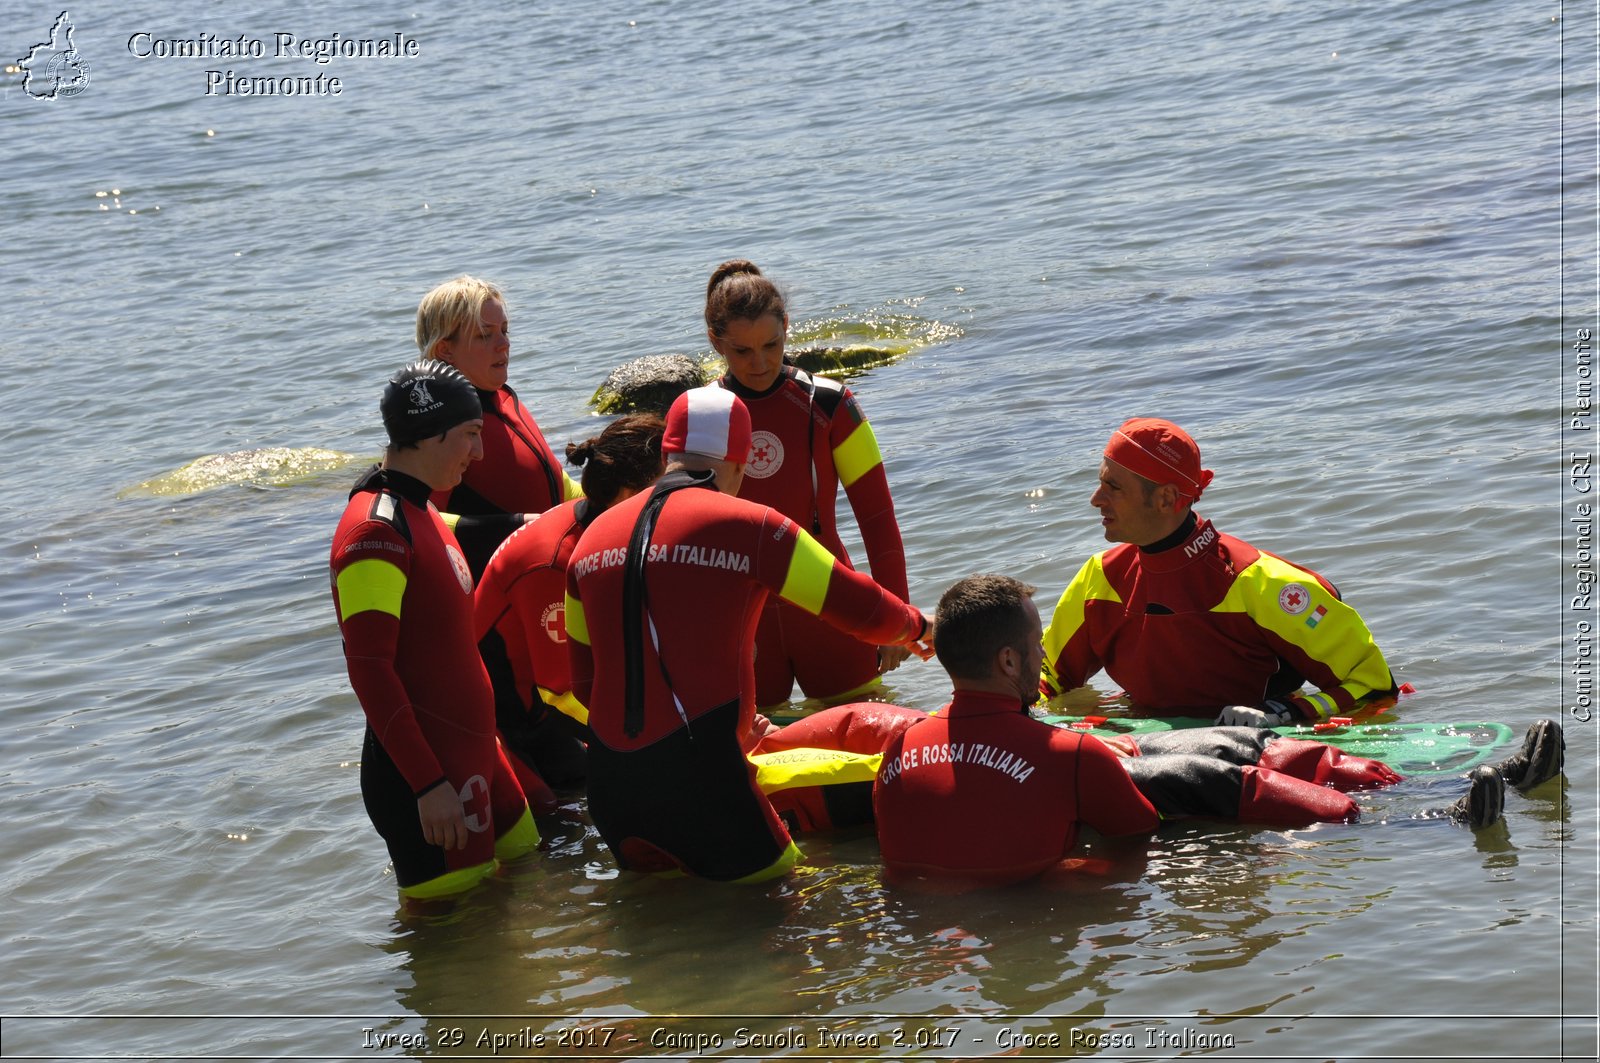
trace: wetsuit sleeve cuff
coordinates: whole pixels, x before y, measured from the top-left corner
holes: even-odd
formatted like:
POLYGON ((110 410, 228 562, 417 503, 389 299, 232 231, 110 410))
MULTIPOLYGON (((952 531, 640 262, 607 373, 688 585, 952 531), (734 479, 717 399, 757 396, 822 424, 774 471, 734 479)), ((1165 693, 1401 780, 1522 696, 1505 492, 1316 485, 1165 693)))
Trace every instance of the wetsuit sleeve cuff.
POLYGON ((1263 706, 1268 712, 1281 712, 1297 722, 1316 722, 1320 717, 1314 706, 1304 699, 1297 697, 1291 697, 1284 702, 1268 701, 1263 706))
POLYGON ((441 776, 440 778, 420 789, 414 792, 414 796, 419 800, 427 794, 442 785, 448 781, 447 777, 441 776))

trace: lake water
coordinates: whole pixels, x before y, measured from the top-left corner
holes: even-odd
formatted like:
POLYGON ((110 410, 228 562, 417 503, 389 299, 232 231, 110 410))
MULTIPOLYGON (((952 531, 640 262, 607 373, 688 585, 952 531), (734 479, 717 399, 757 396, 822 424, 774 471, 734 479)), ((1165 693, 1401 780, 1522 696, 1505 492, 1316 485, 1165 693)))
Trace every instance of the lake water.
MULTIPOLYGON (((1589 718, 1593 563, 1579 465, 1593 450, 1584 328, 1595 329, 1595 10, 1564 4, 1407 3, 895 3, 482 5, 95 3, 70 9, 81 85, 42 101, 12 72, 3 84, 6 409, 0 432, 11 528, 0 549, 1 795, 0 1054, 8 1058, 739 1057, 891 1058, 1578 1059, 1596 1056, 1596 726, 1589 718), (1101 867, 1067 886, 933 898, 884 888, 871 835, 806 838, 803 870, 763 890, 622 878, 577 812, 544 823, 549 851, 439 921, 405 919, 357 789, 361 713, 346 683, 328 592, 325 554, 354 466, 165 495, 137 487, 200 457, 273 446, 376 455, 380 383, 410 356, 415 301, 437 280, 468 270, 505 286, 514 330, 512 379, 557 447, 598 429, 585 403, 611 366, 636 355, 701 351, 703 282, 719 260, 750 256, 784 284, 798 329, 865 328, 938 341, 853 383, 884 447, 919 605, 969 571, 1000 570, 1037 584, 1045 613, 1084 557, 1103 545, 1088 500, 1103 439, 1125 416, 1165 415, 1192 430, 1217 476, 1202 510, 1222 528, 1323 571, 1362 612, 1414 695, 1397 712, 1412 721, 1564 719, 1569 741, 1567 781, 1508 798, 1505 824, 1477 834, 1419 814, 1457 797, 1459 780, 1415 780, 1364 798, 1362 823, 1285 831, 1200 823, 1164 827, 1141 862, 1101 867), (419 56, 313 59, 275 56, 279 35, 414 40, 419 56), (245 78, 340 78, 340 94, 258 98, 220 92, 245 78), (181 58, 162 42, 260 40, 264 56, 181 58)), ((0 21, 17 60, 50 35, 60 8, 6 3, 0 21)), ((911 662, 892 677, 897 701, 932 709, 948 694, 939 668, 911 662)))

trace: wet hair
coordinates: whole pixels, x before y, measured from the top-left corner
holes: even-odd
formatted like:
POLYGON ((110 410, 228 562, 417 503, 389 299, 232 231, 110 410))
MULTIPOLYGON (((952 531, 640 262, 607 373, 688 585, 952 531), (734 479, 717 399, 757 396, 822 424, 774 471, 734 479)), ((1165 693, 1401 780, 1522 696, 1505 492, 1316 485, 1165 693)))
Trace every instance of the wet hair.
POLYGON ((1010 647, 1025 654, 1032 636, 1031 619, 1024 605, 1037 589, 1008 576, 983 574, 963 578, 948 589, 938 602, 934 635, 936 656, 952 678, 979 680, 991 677, 995 657, 1002 648, 1010 647))
POLYGON ((582 443, 568 443, 566 457, 569 464, 582 468, 581 483, 585 496, 603 510, 616 502, 618 494, 625 489, 641 490, 657 480, 662 468, 661 441, 665 422, 657 414, 629 414, 616 419, 598 435, 582 443))
POLYGON ((722 337, 730 320, 755 320, 771 313, 783 321, 787 316, 786 302, 775 284, 753 263, 744 259, 735 259, 723 263, 714 271, 708 283, 705 310, 705 321, 712 335, 722 337))
POLYGON ((502 290, 491 282, 467 275, 461 275, 438 285, 425 294, 419 304, 416 317, 416 342, 423 359, 437 359, 436 349, 440 343, 453 337, 468 323, 481 328, 483 305, 492 300, 505 304, 502 290))

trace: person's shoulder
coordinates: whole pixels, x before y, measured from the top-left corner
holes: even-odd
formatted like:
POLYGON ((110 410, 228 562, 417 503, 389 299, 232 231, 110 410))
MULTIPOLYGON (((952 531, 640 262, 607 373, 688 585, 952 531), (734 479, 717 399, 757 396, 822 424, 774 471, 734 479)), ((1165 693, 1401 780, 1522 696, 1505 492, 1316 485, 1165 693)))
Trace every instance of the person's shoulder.
POLYGON ((532 413, 508 383, 493 392, 478 391, 480 398, 483 402, 485 412, 499 412, 503 416, 516 418, 536 425, 537 423, 532 413))
POLYGON ((563 538, 575 527, 580 527, 583 523, 579 508, 589 503, 585 497, 580 496, 561 503, 531 518, 513 534, 513 538, 526 534, 526 538, 544 541, 554 541, 563 538))
POLYGON ((1109 578, 1135 568, 1140 564, 1141 554, 1137 546, 1127 543, 1120 543, 1092 555, 1087 559, 1082 567, 1083 571, 1088 572, 1098 569, 1109 578))
POLYGON ((610 529, 620 526, 631 528, 639 513, 652 495, 651 491, 645 489, 613 505, 593 518, 583 532, 583 536, 604 534, 610 529))
POLYGON ((1231 535, 1220 534, 1218 549, 1232 564, 1235 569, 1242 572, 1248 568, 1261 577, 1290 582, 1310 579, 1325 583, 1320 575, 1310 568, 1273 551, 1264 549, 1231 535))
POLYGON ((718 492, 694 492, 705 497, 695 499, 700 503, 702 512, 718 515, 730 520, 760 524, 777 528, 781 522, 794 523, 791 519, 772 506, 751 500, 718 492))
POLYGON ((786 366, 787 385, 804 393, 831 417, 842 406, 854 406, 854 396, 843 383, 833 378, 814 374, 797 366, 786 366))
POLYGON ((386 490, 361 491, 352 496, 332 542, 331 562, 337 567, 368 559, 384 559, 397 561, 412 553, 413 536, 404 501, 386 490))
POLYGON ((373 484, 352 495, 346 517, 362 524, 374 525, 390 530, 409 544, 413 538, 411 523, 425 516, 428 510, 409 501, 399 493, 380 484, 373 484))

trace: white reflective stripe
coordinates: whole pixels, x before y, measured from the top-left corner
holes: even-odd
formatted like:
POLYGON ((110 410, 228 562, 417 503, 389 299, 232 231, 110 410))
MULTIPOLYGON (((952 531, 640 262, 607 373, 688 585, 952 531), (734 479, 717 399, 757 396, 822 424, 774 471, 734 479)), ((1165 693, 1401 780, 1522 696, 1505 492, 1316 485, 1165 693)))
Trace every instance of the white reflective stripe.
MULTIPOLYGON (((729 444, 731 411, 736 398, 732 392, 717 388, 694 388, 687 392, 687 412, 684 451, 721 459, 726 459, 729 444)), ((745 460, 741 454, 736 460, 745 460)))
MULTIPOLYGON (((647 609, 646 614, 647 622, 653 646, 659 660, 662 656, 661 649, 656 627, 652 616, 647 609)), ((684 707, 675 690, 669 688, 676 710, 687 730, 689 726, 689 721, 684 707)))
MULTIPOLYGON (((815 392, 815 383, 813 379, 812 385, 808 390, 808 400, 806 421, 808 434, 808 460, 811 479, 814 523, 820 518, 818 494, 819 486, 815 455, 815 435, 817 428, 814 422, 813 415, 815 392)), ((825 433, 825 446, 830 441, 825 433)))

